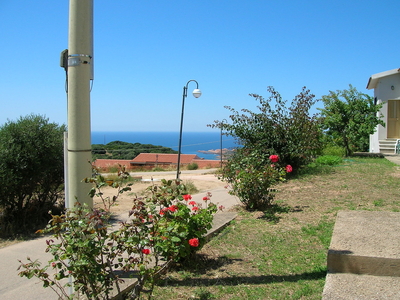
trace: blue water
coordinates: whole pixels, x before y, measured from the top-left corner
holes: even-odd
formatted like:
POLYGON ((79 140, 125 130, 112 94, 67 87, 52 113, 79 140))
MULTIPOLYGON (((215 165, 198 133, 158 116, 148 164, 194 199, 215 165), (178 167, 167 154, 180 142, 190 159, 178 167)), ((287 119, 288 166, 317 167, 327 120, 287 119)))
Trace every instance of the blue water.
MULTIPOLYGON (((92 144, 106 144, 113 141, 120 141, 132 143, 136 143, 157 145, 171 148, 174 150, 178 151, 179 139, 179 132, 92 132, 91 136, 92 144)), ((218 159, 217 155, 198 152, 200 150, 216 150, 221 148, 221 137, 220 132, 183 132, 182 139, 181 154, 195 154, 205 159, 218 159)), ((237 147, 237 145, 233 137, 222 135, 222 148, 227 148, 229 149, 237 147)))

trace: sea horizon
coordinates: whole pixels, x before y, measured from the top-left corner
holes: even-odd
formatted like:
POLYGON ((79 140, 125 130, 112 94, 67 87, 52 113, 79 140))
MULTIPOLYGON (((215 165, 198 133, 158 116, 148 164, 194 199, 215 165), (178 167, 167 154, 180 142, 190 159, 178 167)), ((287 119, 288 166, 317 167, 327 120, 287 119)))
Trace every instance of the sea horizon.
MULTIPOLYGON (((170 131, 166 132, 148 131, 91 131, 91 144, 107 144, 114 141, 119 141, 131 143, 149 144, 157 146, 167 147, 172 149, 178 151, 179 139, 179 132, 174 132, 170 131)), ((195 154, 204 159, 218 159, 218 155, 216 154, 200 152, 198 151, 207 151, 221 149, 221 132, 182 132, 181 153, 184 154, 195 154)), ((237 147, 234 137, 222 135, 222 148, 232 149, 237 147)))

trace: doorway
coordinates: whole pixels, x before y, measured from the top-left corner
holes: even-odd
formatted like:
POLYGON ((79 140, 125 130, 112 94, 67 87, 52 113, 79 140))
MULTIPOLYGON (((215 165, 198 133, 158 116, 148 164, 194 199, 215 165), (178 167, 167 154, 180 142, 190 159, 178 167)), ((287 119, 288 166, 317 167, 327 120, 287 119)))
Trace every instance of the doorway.
POLYGON ((388 100, 388 107, 387 134, 387 138, 400 138, 400 100, 388 100))

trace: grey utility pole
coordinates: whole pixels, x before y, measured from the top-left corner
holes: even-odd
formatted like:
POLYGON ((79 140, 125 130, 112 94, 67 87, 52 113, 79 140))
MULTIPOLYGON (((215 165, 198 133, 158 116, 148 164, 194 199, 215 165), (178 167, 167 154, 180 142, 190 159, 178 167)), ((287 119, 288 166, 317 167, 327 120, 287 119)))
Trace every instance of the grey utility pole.
POLYGON ((69 5, 69 27, 68 50, 68 70, 67 74, 68 86, 68 155, 67 159, 68 169, 68 192, 69 198, 67 207, 73 207, 76 202, 93 206, 93 200, 89 197, 88 193, 91 187, 90 185, 82 182, 83 178, 90 177, 92 172, 90 163, 91 159, 90 91, 91 80, 93 80, 93 0, 70 0, 69 5))

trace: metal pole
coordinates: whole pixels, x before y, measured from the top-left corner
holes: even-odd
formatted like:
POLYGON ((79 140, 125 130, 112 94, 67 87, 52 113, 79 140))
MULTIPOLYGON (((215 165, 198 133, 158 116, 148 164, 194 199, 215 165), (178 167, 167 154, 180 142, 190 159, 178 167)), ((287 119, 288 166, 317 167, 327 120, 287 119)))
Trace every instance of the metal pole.
POLYGON ((186 86, 184 86, 183 90, 182 109, 181 113, 180 130, 179 140, 178 149, 177 168, 177 172, 176 179, 179 179, 180 177, 180 161, 181 151, 182 135, 183 123, 184 111, 184 107, 185 99, 187 96, 187 88, 189 81, 186 86))
POLYGON ((226 119, 224 119, 221 121, 220 130, 220 166, 222 170, 223 160, 223 155, 222 148, 223 150, 222 139, 222 135, 223 125, 224 121, 227 122, 226 119))
POLYGON ((180 130, 179 141, 178 152, 177 169, 177 173, 176 178, 178 181, 180 174, 180 163, 181 149, 182 135, 183 123, 184 109, 184 105, 185 99, 187 96, 187 91, 189 83, 193 81, 194 82, 196 83, 196 88, 193 92, 193 96, 196 98, 200 97, 201 96, 201 92, 198 88, 198 82, 195 80, 189 80, 186 85, 183 89, 182 111, 181 114, 180 130))
POLYGON ((220 167, 222 170, 222 125, 221 123, 220 134, 220 167))
POLYGON ((68 207, 73 207, 76 201, 82 204, 86 203, 89 207, 93 207, 93 201, 88 194, 90 186, 82 182, 85 177, 91 177, 91 149, 90 106, 90 81, 93 77, 93 0, 70 0, 69 11, 68 70, 68 166, 69 202, 68 207))

